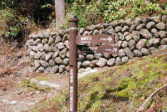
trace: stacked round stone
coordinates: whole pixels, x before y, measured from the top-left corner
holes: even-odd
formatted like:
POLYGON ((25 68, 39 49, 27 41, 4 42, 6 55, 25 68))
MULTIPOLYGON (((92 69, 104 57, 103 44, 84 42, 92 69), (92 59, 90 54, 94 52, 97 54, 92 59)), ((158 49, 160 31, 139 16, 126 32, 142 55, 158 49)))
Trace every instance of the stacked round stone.
MULTIPOLYGON (((87 35, 110 34, 115 34, 117 39, 118 52, 117 54, 97 53, 96 52, 86 53, 79 54, 78 59, 78 69, 85 68, 93 68, 100 67, 117 65, 125 63, 130 59, 134 57, 139 57, 151 54, 153 51, 160 49, 167 49, 167 14, 162 16, 153 17, 145 18, 139 18, 123 20, 115 21, 111 23, 107 24, 101 24, 89 26, 85 28, 79 28, 79 34, 85 36, 83 35, 87 35)), ((32 66, 33 70, 37 72, 56 73, 61 73, 68 72, 69 57, 68 38, 68 30, 63 30, 65 31, 57 32, 41 31, 41 32, 30 34, 30 38, 27 42, 26 47, 27 45, 28 52, 32 60, 32 66)))

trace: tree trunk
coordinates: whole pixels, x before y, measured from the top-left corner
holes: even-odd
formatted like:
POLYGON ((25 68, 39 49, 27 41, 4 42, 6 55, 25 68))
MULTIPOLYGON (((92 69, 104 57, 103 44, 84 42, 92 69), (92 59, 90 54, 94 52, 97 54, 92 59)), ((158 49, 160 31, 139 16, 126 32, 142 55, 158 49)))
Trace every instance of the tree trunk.
POLYGON ((65 11, 65 1, 63 0, 55 0, 55 11, 56 15, 55 13, 56 17, 56 29, 60 29, 61 25, 62 27, 64 23, 65 11))

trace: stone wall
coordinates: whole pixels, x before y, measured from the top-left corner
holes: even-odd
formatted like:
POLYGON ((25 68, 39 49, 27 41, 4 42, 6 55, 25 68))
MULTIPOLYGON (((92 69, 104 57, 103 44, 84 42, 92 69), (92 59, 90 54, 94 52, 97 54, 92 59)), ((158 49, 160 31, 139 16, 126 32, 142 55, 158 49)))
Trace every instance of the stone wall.
MULTIPOLYGON (((108 66, 112 66, 122 64, 128 62, 128 60, 134 57, 139 57, 151 54, 153 51, 160 49, 167 49, 167 14, 162 16, 145 18, 139 18, 116 21, 108 24, 102 24, 94 25, 84 28, 79 29, 80 35, 93 35, 106 33, 109 34, 115 34, 118 40, 116 44, 117 44, 119 49, 117 54, 110 55, 105 53, 104 54, 98 53, 89 53, 79 54, 78 64, 78 68, 81 70, 89 67, 92 68, 108 66)), ((26 44, 28 52, 32 60, 32 67, 33 71, 39 72, 54 73, 63 73, 68 72, 69 57, 68 44, 68 30, 57 32, 53 32, 46 30, 31 34, 29 39, 26 44)))

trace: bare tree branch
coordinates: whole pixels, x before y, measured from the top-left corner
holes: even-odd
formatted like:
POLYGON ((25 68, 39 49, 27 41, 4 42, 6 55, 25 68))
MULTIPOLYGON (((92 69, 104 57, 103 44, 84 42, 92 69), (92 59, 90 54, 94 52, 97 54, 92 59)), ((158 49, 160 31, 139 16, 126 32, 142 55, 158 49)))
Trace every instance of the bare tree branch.
POLYGON ((165 84, 165 85, 155 90, 144 102, 137 110, 136 112, 143 112, 148 106, 150 101, 152 100, 153 96, 154 96, 161 90, 167 87, 167 84, 165 84))

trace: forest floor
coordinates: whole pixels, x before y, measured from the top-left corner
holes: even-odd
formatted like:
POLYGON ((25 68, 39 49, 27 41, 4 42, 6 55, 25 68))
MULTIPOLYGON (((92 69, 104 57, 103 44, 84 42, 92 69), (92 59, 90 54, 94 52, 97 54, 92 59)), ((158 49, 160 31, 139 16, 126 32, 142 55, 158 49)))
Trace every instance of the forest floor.
POLYGON ((25 48, 17 48, 1 44, 0 47, 0 98, 0 112, 21 112, 29 110, 33 106, 37 103, 38 103, 53 96, 59 91, 66 86, 67 86, 67 76, 65 75, 58 75, 60 76, 53 74, 44 74, 29 72, 30 59, 26 56, 25 48), (29 80, 41 80, 41 83, 44 83, 44 85, 39 85, 33 82, 28 83, 29 80))

